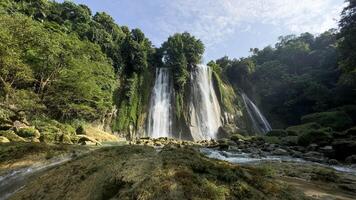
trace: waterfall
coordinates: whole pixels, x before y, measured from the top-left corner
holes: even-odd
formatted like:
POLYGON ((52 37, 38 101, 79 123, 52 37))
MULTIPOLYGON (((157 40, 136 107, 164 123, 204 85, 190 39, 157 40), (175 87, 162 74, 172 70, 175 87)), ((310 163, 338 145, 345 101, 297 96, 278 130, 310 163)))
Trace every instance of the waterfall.
POLYGON ((172 131, 172 108, 171 104, 172 90, 172 85, 171 83, 169 69, 165 68, 157 68, 156 71, 156 77, 155 84, 153 89, 151 98, 150 103, 147 132, 149 136, 153 138, 164 137, 171 137, 172 131))
POLYGON ((242 97, 244 102, 247 113, 252 123, 252 129, 258 133, 266 133, 272 130, 272 129, 269 123, 265 117, 262 114, 256 105, 248 98, 246 94, 242 93, 242 97))
POLYGON ((220 108, 214 89, 211 78, 211 73, 209 67, 205 65, 199 65, 191 72, 191 90, 190 115, 191 113, 190 126, 191 134, 194 140, 215 139, 218 131, 218 130, 221 125, 220 112, 220 108))

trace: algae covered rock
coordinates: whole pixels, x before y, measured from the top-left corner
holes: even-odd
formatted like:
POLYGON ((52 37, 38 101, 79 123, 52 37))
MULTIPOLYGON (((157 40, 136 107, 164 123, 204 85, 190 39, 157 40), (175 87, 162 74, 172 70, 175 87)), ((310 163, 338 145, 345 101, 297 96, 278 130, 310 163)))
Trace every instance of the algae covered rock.
POLYGON ((3 136, 0 136, 0 144, 3 143, 9 143, 10 141, 10 140, 3 136))
POLYGON ((17 135, 18 135, 25 138, 39 138, 41 135, 39 131, 33 127, 29 127, 25 128, 21 128, 17 130, 17 135))
POLYGON ((323 127, 320 124, 313 122, 309 123, 307 123, 299 125, 293 126, 287 128, 286 131, 290 132, 294 132, 296 135, 300 135, 310 131, 311 130, 317 130, 323 127))
POLYGON ((298 140, 298 144, 303 146, 307 146, 310 144, 314 143, 320 145, 326 145, 331 143, 333 139, 332 134, 330 131, 331 130, 326 130, 321 129, 317 130, 312 130, 305 133, 299 136, 298 140))
POLYGON ((0 136, 6 137, 6 138, 12 142, 23 142, 27 141, 23 138, 17 135, 14 131, 10 130, 5 130, 7 131, 0 131, 0 136))

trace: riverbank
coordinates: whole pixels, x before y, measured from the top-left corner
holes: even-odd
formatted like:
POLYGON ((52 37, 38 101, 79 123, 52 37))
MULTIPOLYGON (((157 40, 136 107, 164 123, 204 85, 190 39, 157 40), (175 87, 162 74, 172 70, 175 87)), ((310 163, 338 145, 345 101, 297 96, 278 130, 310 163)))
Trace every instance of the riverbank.
POLYGON ((180 147, 176 145, 170 145, 157 149, 148 146, 126 145, 124 146, 104 147, 73 158, 69 161, 43 171, 40 175, 29 180, 19 191, 12 195, 9 199, 238 199, 305 199, 302 193, 288 186, 276 182, 274 178, 269 177, 264 171, 253 167, 236 165, 207 158, 193 147, 180 147))
MULTIPOLYGON (((36 164, 44 169, 32 174, 20 183, 16 182, 15 187, 21 184, 21 189, 12 194, 8 199, 163 199, 321 199, 335 199, 348 200, 356 195, 356 174, 339 172, 326 166, 320 166, 302 162, 266 161, 255 163, 234 163, 210 158, 200 152, 204 145, 195 143, 165 139, 159 139, 161 146, 135 145, 106 146, 100 147, 93 146, 61 145, 53 145, 25 143, 9 143, 7 147, 1 146, 0 157, 2 161, 2 177, 5 177, 4 171, 26 169, 36 164), (31 164, 25 161, 33 159, 37 162, 31 164), (45 152, 52 152, 50 159, 45 152), (51 166, 51 161, 59 161, 51 166), (164 145, 162 141, 168 141, 164 145)), ((142 139, 138 144, 148 140, 142 139)), ((214 145, 210 140, 210 146, 214 145)))

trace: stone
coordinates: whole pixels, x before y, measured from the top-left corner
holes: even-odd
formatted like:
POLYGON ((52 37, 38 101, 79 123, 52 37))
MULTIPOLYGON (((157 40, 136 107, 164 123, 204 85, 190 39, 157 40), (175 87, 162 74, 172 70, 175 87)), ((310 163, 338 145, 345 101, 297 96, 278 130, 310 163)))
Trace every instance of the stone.
POLYGON ((17 120, 13 122, 13 127, 16 129, 14 130, 18 130, 24 128, 29 128, 27 127, 29 126, 24 123, 20 121, 17 120))
POLYGON ((338 161, 335 159, 330 159, 329 161, 328 159, 328 164, 333 165, 339 165, 340 164, 339 161, 338 161))
POLYGON ((6 130, 8 131, 0 131, 0 136, 4 136, 5 137, 12 142, 23 142, 27 141, 23 138, 17 135, 14 131, 10 130, 6 130))
POLYGON ((349 156, 345 159, 346 163, 351 164, 356 164, 356 155, 352 155, 350 156, 349 156))
POLYGON ((82 135, 78 135, 79 138, 78 143, 82 144, 83 145, 94 145, 101 146, 102 144, 98 141, 94 139, 89 137, 90 136, 82 135))
POLYGON ((10 141, 10 140, 3 136, 0 136, 0 143, 9 143, 10 141))
POLYGON ((63 134, 61 137, 61 142, 64 144, 73 144, 73 143, 70 136, 66 134, 63 134))
POLYGON ((308 151, 313 151, 317 150, 318 146, 318 145, 314 143, 312 144, 311 144, 307 147, 308 151))
POLYGON ((337 139, 339 140, 335 140, 332 144, 332 146, 335 151, 335 155, 336 159, 340 160, 344 160, 347 157, 352 155, 356 155, 356 141, 348 139, 337 139))
POLYGON ((21 128, 17 129, 16 134, 22 137, 27 138, 39 138, 41 135, 39 131, 33 127, 24 127, 26 128, 21 128))
POLYGON ((280 148, 275 149, 274 151, 270 152, 274 155, 284 156, 289 155, 288 151, 285 150, 280 148))

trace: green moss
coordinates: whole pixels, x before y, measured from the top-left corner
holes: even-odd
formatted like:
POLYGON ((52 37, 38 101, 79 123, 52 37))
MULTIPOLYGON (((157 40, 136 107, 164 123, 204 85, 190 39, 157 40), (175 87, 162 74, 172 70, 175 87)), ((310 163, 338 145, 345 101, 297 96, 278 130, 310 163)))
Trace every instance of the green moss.
POLYGON ((234 134, 230 137, 231 140, 236 142, 240 140, 244 140, 248 139, 244 136, 236 133, 234 134))
POLYGON ((229 85, 224 83, 224 82, 219 75, 219 73, 215 70, 214 69, 216 68, 211 68, 212 70, 212 76, 215 87, 215 90, 217 94, 219 102, 223 109, 225 111, 229 113, 236 113, 237 97, 233 88, 229 85))
POLYGON ((119 89, 121 93, 117 95, 117 103, 118 111, 117 116, 112 127, 116 131, 120 131, 128 133, 130 129, 130 125, 137 129, 143 126, 147 115, 149 98, 152 88, 153 78, 153 74, 148 70, 138 73, 134 73, 131 77, 126 80, 121 81, 126 85, 122 85, 119 89))
POLYGON ((317 130, 321 128, 321 125, 317 124, 319 123, 312 122, 310 123, 308 123, 295 126, 293 126, 289 127, 285 130, 291 133, 295 133, 296 135, 300 135, 310 131, 311 130, 317 130))
POLYGON ((275 144, 280 144, 281 142, 281 141, 280 137, 274 136, 264 136, 262 137, 263 139, 266 143, 275 144))
POLYGON ((22 128, 17 131, 17 135, 18 135, 25 138, 39 138, 40 136, 40 132, 36 129, 32 127, 27 127, 29 128, 22 128))
POLYGON ((299 136, 298 140, 298 144, 304 146, 306 146, 312 143, 314 143, 322 145, 330 144, 333 138, 332 137, 332 133, 327 131, 328 130, 319 129, 321 130, 312 130, 303 134, 299 136))
POLYGON ((313 180, 329 182, 338 182, 340 178, 335 171, 336 170, 331 169, 321 168, 317 168, 312 171, 311 179, 313 180))
POLYGON ((15 142, 23 142, 26 140, 23 138, 18 136, 14 131, 10 130, 5 130, 7 131, 0 131, 0 136, 3 136, 10 140, 10 141, 15 142))
POLYGON ((352 126, 353 122, 352 120, 345 112, 341 111, 335 111, 333 112, 327 112, 315 113, 304 116, 301 119, 302 123, 309 123, 314 122, 326 127, 330 127, 337 131, 344 130, 352 126))
POLYGON ((286 130, 280 129, 274 129, 272 130, 265 135, 270 136, 283 137, 288 136, 288 132, 286 130))

